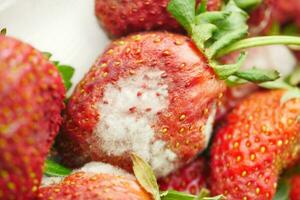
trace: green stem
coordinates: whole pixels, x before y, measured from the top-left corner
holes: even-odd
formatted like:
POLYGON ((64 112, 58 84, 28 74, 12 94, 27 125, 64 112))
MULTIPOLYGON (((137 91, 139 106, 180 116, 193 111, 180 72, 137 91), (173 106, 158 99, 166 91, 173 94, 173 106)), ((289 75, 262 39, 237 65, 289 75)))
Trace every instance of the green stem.
POLYGON ((300 46, 300 37, 292 36, 264 36, 260 37, 255 37, 241 40, 237 42, 230 45, 230 46, 223 48, 225 49, 220 50, 216 56, 216 57, 220 57, 236 51, 254 47, 262 46, 275 45, 295 45, 300 46))

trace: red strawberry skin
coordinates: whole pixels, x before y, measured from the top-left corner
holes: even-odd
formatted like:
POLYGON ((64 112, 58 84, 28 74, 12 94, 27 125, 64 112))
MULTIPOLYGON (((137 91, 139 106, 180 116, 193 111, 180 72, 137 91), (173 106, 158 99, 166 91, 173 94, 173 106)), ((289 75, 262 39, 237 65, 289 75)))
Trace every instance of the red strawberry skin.
POLYGON ((67 177, 60 183, 55 185, 51 185, 46 187, 41 187, 39 191, 38 199, 43 200, 55 199, 56 200, 80 200, 84 199, 95 200, 108 200, 112 199, 117 200, 150 200, 152 199, 151 195, 144 190, 138 183, 135 178, 131 177, 121 176, 106 174, 90 174, 83 172, 77 172, 67 177))
POLYGON ((267 34, 271 28, 273 23, 279 23, 279 25, 284 25, 288 23, 293 23, 299 27, 300 27, 300 19, 299 15, 300 9, 300 1, 298 0, 288 0, 290 1, 282 0, 265 0, 263 4, 253 11, 250 16, 249 23, 250 27, 250 31, 252 35, 267 34))
POLYGON ((284 23, 291 22, 295 22, 299 27, 300 25, 300 19, 299 15, 300 9, 300 1, 298 0, 288 0, 290 1, 282 0, 269 0, 268 3, 269 5, 273 7, 272 15, 274 20, 275 20, 282 24, 284 23))
POLYGON ((184 166, 172 173, 166 177, 159 180, 158 181, 160 188, 161 191, 174 190, 189 193, 195 195, 200 194, 198 193, 202 190, 201 189, 206 187, 207 179, 208 163, 206 159, 202 157, 199 157, 194 161, 184 166))
MULTIPOLYGON (((103 135, 100 139, 94 137, 95 129, 102 116, 108 115, 97 110, 97 102, 103 102, 102 107, 111 104, 112 99, 107 98, 103 101, 106 86, 113 84, 113 87, 121 87, 120 91, 127 90, 118 83, 124 78, 133 77, 142 70, 159 70, 164 71, 158 79, 168 88, 167 93, 168 104, 164 109, 152 115, 156 119, 148 125, 154 133, 152 142, 163 141, 169 150, 173 151, 177 157, 176 166, 180 166, 193 159, 199 151, 204 150, 209 139, 204 133, 207 121, 216 101, 225 89, 224 83, 218 80, 212 69, 208 64, 206 59, 197 49, 189 38, 180 35, 160 32, 130 36, 113 42, 102 56, 96 62, 89 72, 77 87, 68 104, 63 127, 62 142, 58 145, 68 165, 80 165, 90 159, 109 163, 131 171, 131 163, 128 150, 118 155, 109 154, 104 151, 103 145, 99 145, 105 138, 107 131, 103 130, 97 133, 103 135), (64 149, 69 149, 68 153, 64 149)), ((138 106, 132 105, 121 118, 127 119, 140 112, 138 118, 142 118, 154 108, 150 107, 145 111, 139 110, 138 106)), ((143 87, 147 87, 147 73, 138 75, 146 80, 143 87)), ((145 93, 137 92, 135 96, 142 98, 145 93)), ((124 141, 118 141, 119 145, 124 146, 124 141)), ((110 144, 114 145, 113 138, 109 139, 110 144)), ((138 104, 143 104, 143 100, 138 99, 138 104)), ((149 157, 144 159, 148 161, 155 158, 149 157)), ((119 111, 111 111, 112 116, 119 111)), ((139 87, 138 84, 132 83, 134 87, 139 87)), ((135 131, 128 128, 125 132, 135 131)), ((133 142, 137 145, 141 142, 133 142)), ((157 92, 158 97, 162 96, 157 92)), ((120 122, 115 122, 117 126, 120 122)), ((146 131, 145 127, 142 132, 146 131)))
POLYGON ((229 200, 245 199, 250 200, 265 200, 272 199, 276 190, 278 177, 282 170, 295 162, 299 159, 299 147, 300 137, 299 139, 300 124, 298 119, 300 111, 300 99, 293 99, 281 105, 280 101, 285 91, 261 91, 253 94, 244 100, 227 116, 225 124, 218 132, 213 143, 211 154, 211 190, 213 194, 225 194, 229 200))
MULTIPOLYGON (((95 0, 96 5, 95 10, 96 15, 103 27, 107 30, 110 35, 117 36, 122 36, 126 35, 130 33, 146 31, 155 30, 167 30, 173 32, 183 32, 181 26, 170 15, 167 11, 166 8, 170 0, 146 0, 148 1, 140 0, 95 0)), ((208 0, 208 10, 218 10, 221 5, 221 0, 208 0)))
POLYGON ((19 41, 5 36, 0 36, 0 75, 1 79, 0 86, 0 176, 0 199, 32 199, 36 193, 41 177, 44 160, 51 146, 62 120, 60 115, 61 111, 64 106, 63 102, 65 90, 62 80, 54 65, 47 60, 42 54, 30 46, 19 41))
POLYGON ((290 191, 290 195, 289 193, 290 200, 300 200, 300 189, 299 191, 300 185, 300 175, 294 175, 291 180, 290 183, 291 186, 290 191))

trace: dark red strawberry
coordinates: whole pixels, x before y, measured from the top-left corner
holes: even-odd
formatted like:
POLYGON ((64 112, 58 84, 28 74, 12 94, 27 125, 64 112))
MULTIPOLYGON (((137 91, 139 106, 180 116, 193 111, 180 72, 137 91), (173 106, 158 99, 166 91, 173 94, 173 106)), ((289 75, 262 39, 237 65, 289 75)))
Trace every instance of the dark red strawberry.
POLYGON ((0 199, 32 199, 36 192, 40 182, 44 160, 50 148, 61 123, 61 111, 64 106, 63 102, 64 98, 65 90, 62 80, 55 66, 51 63, 39 52, 32 47, 19 41, 6 36, 0 35, 0 75, 1 79, 0 84, 0 180, 0 199))
MULTIPOLYGON (((170 0, 102 0, 95 0, 96 7, 95 8, 95 13, 103 27, 107 30, 110 35, 115 36, 122 36, 126 35, 130 33, 153 30, 166 30, 174 32, 183 32, 183 30, 177 22, 170 15, 167 11, 166 8, 170 0)), ((208 0, 208 10, 218 10, 221 5, 222 0, 208 0)))
POLYGON ((288 0, 290 1, 282 0, 269 0, 268 3, 272 8, 272 18, 281 24, 289 22, 293 22, 298 25, 300 26, 300 19, 299 15, 300 9, 300 1, 298 0, 288 0))
POLYGON ((80 200, 84 199, 95 200, 108 200, 112 199, 117 200, 151 200, 152 196, 148 193, 140 186, 135 177, 109 165, 97 163, 91 163, 81 169, 65 178, 57 183, 50 183, 50 185, 42 186, 39 191, 38 199, 43 200, 47 200, 51 199, 56 200, 80 200))
POLYGON ((288 23, 292 23, 300 27, 300 19, 299 15, 300 9, 300 1, 298 0, 288 0, 290 1, 282 0, 265 0, 263 4, 253 11, 252 12, 250 16, 249 23, 251 28, 250 31, 253 35, 263 34, 267 34, 272 26, 272 24, 277 23, 280 25, 284 25, 288 23))
POLYGON ((209 140, 216 109, 216 100, 221 96, 225 88, 223 82, 218 80, 213 70, 202 53, 196 48, 189 38, 175 34, 154 32, 130 36, 113 42, 102 56, 96 62, 89 72, 79 84, 69 101, 66 112, 62 138, 59 147, 66 161, 72 165, 81 164, 91 159, 106 162, 131 170, 130 152, 134 152, 150 163, 157 176, 165 176, 173 170, 192 160, 199 152, 205 149, 209 140))
POLYGON ((286 91, 277 90, 279 91, 261 91, 253 94, 242 102, 227 116, 225 126, 219 130, 213 143, 211 154, 211 169, 212 173, 211 180, 211 190, 213 194, 225 194, 229 200, 237 199, 252 200, 263 200, 272 199, 276 190, 278 178, 283 169, 292 164, 299 159, 299 146, 300 140, 299 136, 300 126, 299 120, 300 108, 300 99, 293 99, 281 104, 281 100, 286 91))
POLYGON ((206 187, 207 179, 208 163, 206 159, 202 157, 198 158, 189 164, 186 165, 177 170, 166 177, 159 180, 158 181, 159 186, 161 191, 174 190, 188 193, 196 195, 204 188, 206 187))
POLYGON ((289 193, 290 200, 300 200, 300 175, 294 175, 291 180, 290 183, 291 186, 290 191, 290 195, 289 193))
POLYGON ((231 111, 237 104, 252 93, 258 90, 259 89, 256 85, 252 84, 246 84, 244 85, 232 87, 228 87, 221 99, 218 102, 218 108, 216 118, 217 121, 222 121, 223 117, 225 117, 227 113, 231 111))

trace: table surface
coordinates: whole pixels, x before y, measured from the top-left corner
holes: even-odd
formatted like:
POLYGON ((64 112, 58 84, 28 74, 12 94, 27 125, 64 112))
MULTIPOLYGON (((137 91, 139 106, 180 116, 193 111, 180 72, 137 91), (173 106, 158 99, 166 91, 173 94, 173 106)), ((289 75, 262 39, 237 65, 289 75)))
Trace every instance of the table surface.
POLYGON ((7 35, 18 38, 32 45, 41 51, 51 52, 53 55, 53 59, 59 60, 64 64, 72 65, 76 70, 73 80, 75 84, 79 81, 88 70, 96 59, 103 51, 109 41, 107 37, 98 24, 94 12, 94 0, 8 0, 0 0, 0 28, 7 28, 7 35))

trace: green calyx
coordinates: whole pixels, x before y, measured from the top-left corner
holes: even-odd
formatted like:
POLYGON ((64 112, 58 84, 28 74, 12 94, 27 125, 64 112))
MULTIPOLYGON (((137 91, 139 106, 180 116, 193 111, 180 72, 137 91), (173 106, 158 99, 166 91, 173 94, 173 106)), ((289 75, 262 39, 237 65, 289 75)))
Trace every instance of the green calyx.
POLYGON ((133 170, 136 177, 140 185, 150 194, 151 194, 154 200, 223 200, 226 198, 222 195, 221 195, 213 197, 208 197, 210 196, 210 192, 206 189, 202 189, 200 193, 197 196, 188 194, 182 192, 178 192, 173 190, 161 192, 159 191, 159 187, 155 176, 154 173, 149 164, 136 154, 131 154, 131 158, 133 163, 133 170))
POLYGON ((44 174, 48 176, 64 177, 65 176, 69 175, 72 171, 72 170, 65 167, 59 164, 52 160, 47 160, 45 161, 44 170, 44 174))
POLYGON ((245 10, 250 10, 260 5, 263 1, 264 0, 235 0, 236 4, 241 8, 245 10))
POLYGON ((0 35, 6 35, 7 31, 7 30, 8 29, 4 28, 0 30, 0 35))
MULTIPOLYGON (((71 80, 74 74, 75 70, 72 66, 66 65, 61 65, 59 61, 52 61, 54 65, 55 65, 59 72, 64 82, 65 87, 67 91, 72 87, 72 82, 71 80)), ((50 60, 52 56, 52 54, 48 52, 45 52, 43 53, 46 58, 50 60)))
POLYGON ((281 78, 274 81, 266 82, 259 85, 262 87, 268 89, 279 89, 286 90, 286 92, 281 99, 281 104, 283 104, 288 101, 292 99, 300 98, 300 89, 298 86, 300 82, 300 67, 298 67, 291 75, 286 77, 287 78, 281 78))
POLYGON ((229 0, 222 10, 209 12, 206 11, 206 0, 201 2, 197 7, 196 4, 196 0, 171 0, 167 9, 185 29, 200 51, 204 53, 208 59, 211 66, 220 79, 241 83, 248 82, 261 83, 275 80, 279 78, 279 72, 272 70, 261 70, 254 67, 250 70, 244 71, 240 71, 246 56, 243 52, 235 64, 221 65, 217 62, 217 58, 233 52, 253 47, 277 44, 296 45, 300 45, 300 37, 284 36, 273 36, 244 39, 248 34, 248 28, 247 21, 249 16, 242 8, 247 9, 260 4, 262 0, 245 0, 241 1, 237 0, 229 0))

